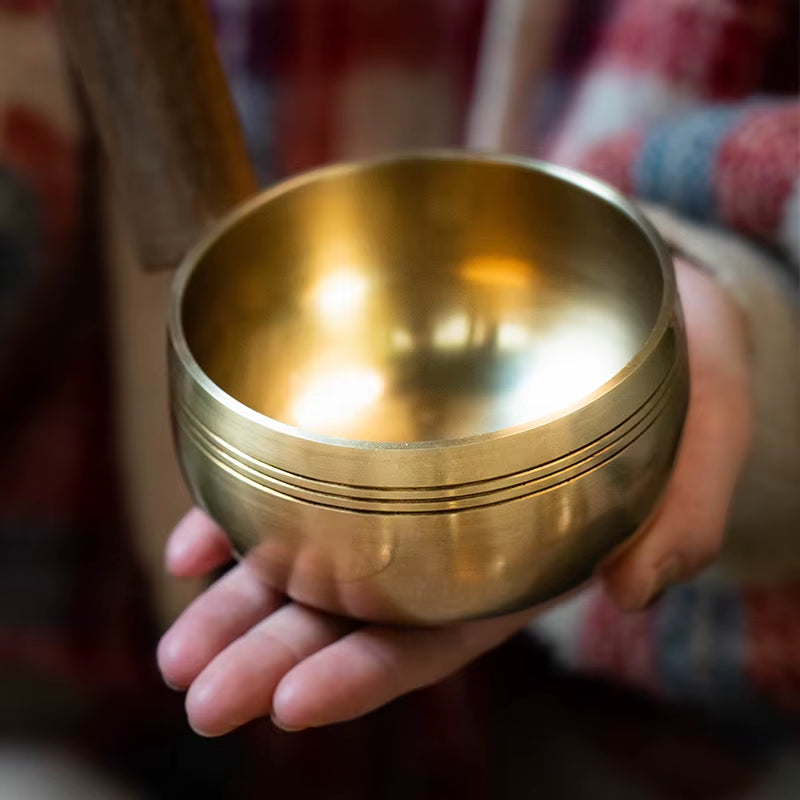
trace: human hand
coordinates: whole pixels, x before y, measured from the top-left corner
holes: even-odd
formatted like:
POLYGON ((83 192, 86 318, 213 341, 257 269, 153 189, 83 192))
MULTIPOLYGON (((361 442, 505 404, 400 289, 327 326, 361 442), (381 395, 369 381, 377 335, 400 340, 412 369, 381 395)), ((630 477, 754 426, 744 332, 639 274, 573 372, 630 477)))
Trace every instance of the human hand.
POLYGON ((713 562, 722 547, 729 507, 747 455, 753 431, 753 409, 750 378, 750 358, 745 320, 734 300, 710 276, 678 259, 675 264, 677 282, 685 317, 691 384, 687 417, 674 471, 660 504, 650 521, 599 567, 597 571, 613 601, 623 610, 639 610, 655 600, 668 586, 688 579, 713 562))
MULTIPOLYGON (((535 612, 528 610, 499 618, 436 628, 407 628, 362 624, 295 603, 266 585, 257 568, 246 557, 199 597, 183 613, 164 636, 158 648, 158 662, 165 680, 175 688, 187 688, 186 709, 191 726, 202 735, 221 735, 257 717, 271 715, 277 726, 291 730, 317 727, 358 717, 418 688, 437 682, 484 652, 492 649, 525 625, 535 612)), ((177 576, 199 576, 231 559, 230 545, 223 532, 204 514, 195 508, 179 524, 169 539, 166 556, 168 570, 177 576)))
MULTIPOLYGON (((316 727, 358 717, 407 692, 438 681, 499 644, 527 624, 536 612, 529 610, 498 618, 426 630, 361 624, 297 604, 267 586, 246 558, 190 605, 162 639, 157 657, 164 679, 177 688, 187 688, 186 711, 194 729, 206 735, 220 735, 259 716, 271 715, 280 728, 295 729, 316 727)), ((680 262, 676 266, 689 340, 692 385, 689 410, 676 468, 657 514, 643 531, 600 567, 599 573, 613 599, 624 609, 637 609, 648 603, 669 583, 688 578, 712 560, 721 546, 727 511, 750 439, 751 417, 748 357, 743 322, 735 305, 711 278, 680 262)), ((200 576, 231 559, 230 546, 222 531, 201 511, 191 511, 171 534, 166 553, 167 569, 176 576, 200 576)))

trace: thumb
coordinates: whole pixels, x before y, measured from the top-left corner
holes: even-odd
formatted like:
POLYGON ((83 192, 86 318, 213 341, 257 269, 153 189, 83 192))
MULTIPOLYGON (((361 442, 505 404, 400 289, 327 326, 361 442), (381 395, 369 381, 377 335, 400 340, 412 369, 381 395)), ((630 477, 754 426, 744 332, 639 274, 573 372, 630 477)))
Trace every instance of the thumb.
POLYGON ((659 511, 643 530, 600 569, 610 595, 621 608, 628 610, 640 609, 657 597, 668 585, 690 577, 713 561, 722 546, 729 508, 750 442, 752 429, 752 405, 747 345, 743 318, 733 300, 708 276, 678 261, 676 268, 679 289, 685 314, 691 384, 688 413, 673 475, 665 491, 659 511))

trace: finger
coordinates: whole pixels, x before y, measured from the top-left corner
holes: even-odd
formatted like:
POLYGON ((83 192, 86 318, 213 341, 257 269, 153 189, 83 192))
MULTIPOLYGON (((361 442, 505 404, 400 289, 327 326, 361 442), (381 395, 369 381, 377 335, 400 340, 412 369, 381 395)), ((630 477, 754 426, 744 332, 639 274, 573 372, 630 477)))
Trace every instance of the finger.
POLYGON ((296 730, 349 720, 373 710, 401 695, 430 684, 448 675, 482 653, 499 644, 526 624, 534 613, 528 610, 501 618, 437 629, 410 629, 370 626, 358 630, 303 660, 280 681, 273 697, 273 720, 283 729, 296 730))
POLYGON ((230 543, 224 533, 214 521, 199 509, 195 508, 186 514, 171 533, 166 546, 166 566, 168 571, 176 577, 194 577, 205 574, 230 560, 232 556, 230 543))
POLYGON ((275 611, 283 602, 283 596, 268 587, 246 561, 235 567, 190 604, 161 639, 157 652, 157 662, 166 682, 176 688, 187 688, 215 656, 264 617, 275 611))
POLYGON ((635 610, 644 607, 670 584, 689 577, 709 564, 722 546, 729 507, 749 444, 751 431, 750 386, 744 329, 737 307, 710 278, 692 269, 679 267, 678 275, 686 318, 689 347, 691 382, 689 409, 672 479, 667 487, 660 510, 648 528, 603 569, 607 590, 622 609, 635 610))
POLYGON ((263 620, 217 656, 196 679, 189 690, 186 700, 187 714, 191 725, 200 735, 211 736, 221 735, 255 718, 271 714, 273 692, 283 676, 304 659, 335 641, 352 630, 357 623, 290 603, 263 620))

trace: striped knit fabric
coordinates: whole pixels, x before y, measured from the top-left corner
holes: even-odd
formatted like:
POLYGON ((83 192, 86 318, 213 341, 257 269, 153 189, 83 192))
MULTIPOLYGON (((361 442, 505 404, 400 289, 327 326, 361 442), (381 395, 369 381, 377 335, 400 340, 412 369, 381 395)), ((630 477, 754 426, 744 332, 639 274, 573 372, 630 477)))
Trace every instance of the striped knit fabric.
POLYGON ((554 159, 594 173, 633 195, 666 205, 695 219, 717 223, 783 248, 797 264, 800 260, 800 109, 794 84, 791 96, 769 97, 776 88, 791 88, 774 77, 774 62, 797 63, 797 45, 785 36, 797 30, 797 4, 768 0, 752 2, 709 0, 664 0, 655 4, 646 0, 618 0, 545 154, 554 159))
POLYGON ((590 55, 582 78, 576 88, 550 155, 557 161, 576 163, 589 147, 615 134, 626 132, 634 125, 646 125, 709 103, 732 102, 762 91, 769 72, 770 57, 790 21, 792 4, 776 0, 662 0, 656 4, 645 0, 616 0, 606 17, 594 50, 590 55))
POLYGON ((800 259, 800 103, 794 100, 781 101, 757 101, 733 105, 715 105, 669 118, 645 128, 615 136, 592 147, 578 163, 581 168, 607 180, 628 193, 649 201, 665 205, 691 218, 724 226, 784 248, 798 267, 800 259))
POLYGON ((534 631, 552 646, 565 666, 632 684, 658 696, 680 702, 698 704, 733 720, 760 719, 774 711, 793 716, 800 713, 800 632, 798 622, 800 585, 794 583, 771 587, 735 584, 708 574, 692 582, 670 589, 653 609, 637 613, 620 613, 599 587, 586 591, 534 626, 534 631))
POLYGON ((485 0, 383 0, 379 3, 348 0, 214 0, 210 3, 217 20, 220 50, 248 135, 251 151, 262 176, 278 177, 331 160, 366 155, 383 150, 415 146, 459 144, 462 138, 485 0))

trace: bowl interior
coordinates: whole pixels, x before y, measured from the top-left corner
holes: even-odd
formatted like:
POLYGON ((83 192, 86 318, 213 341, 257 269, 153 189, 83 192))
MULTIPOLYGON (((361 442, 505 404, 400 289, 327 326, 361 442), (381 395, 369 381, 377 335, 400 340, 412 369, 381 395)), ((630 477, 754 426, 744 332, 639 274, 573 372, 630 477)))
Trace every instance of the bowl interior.
POLYGON ((324 172, 266 195, 204 251, 186 283, 181 318, 187 343, 200 368, 224 391, 259 413, 304 430, 347 439, 400 443, 452 439, 493 432, 568 409, 607 382, 637 354, 653 329, 661 304, 663 284, 657 253, 635 221, 612 203, 547 172, 501 161, 417 157, 324 172))

